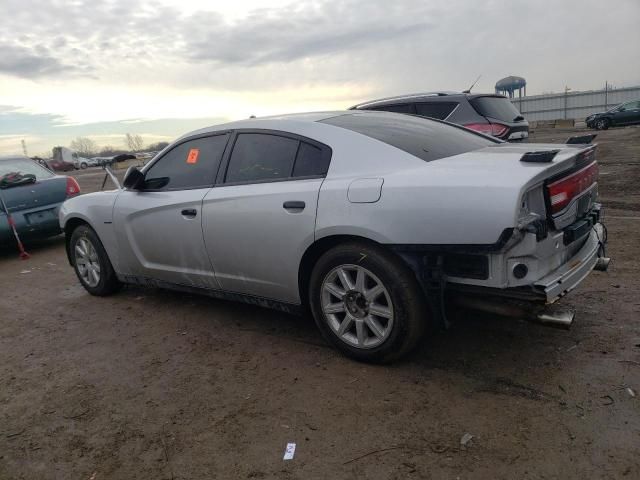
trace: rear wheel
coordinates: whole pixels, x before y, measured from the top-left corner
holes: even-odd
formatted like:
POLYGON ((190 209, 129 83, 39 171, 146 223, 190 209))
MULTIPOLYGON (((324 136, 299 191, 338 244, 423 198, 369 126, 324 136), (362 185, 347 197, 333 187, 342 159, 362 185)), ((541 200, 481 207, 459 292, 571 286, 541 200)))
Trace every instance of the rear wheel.
POLYGON ((597 120, 596 119, 595 126, 597 130, 606 130, 609 128, 610 124, 609 120, 606 118, 602 118, 597 120))
POLYGON ((411 351, 422 338, 427 322, 424 297, 412 271, 400 260, 380 247, 362 243, 351 243, 338 246, 324 254, 315 265, 311 278, 309 295, 312 311, 317 325, 327 340, 348 356, 361 361, 383 363, 397 359, 411 351))
POLYGON ((69 246, 73 265, 77 276, 84 287, 90 294, 98 296, 106 296, 114 293, 120 289, 122 285, 119 281, 111 264, 107 254, 95 231, 86 225, 83 225, 76 228, 71 235, 69 246))

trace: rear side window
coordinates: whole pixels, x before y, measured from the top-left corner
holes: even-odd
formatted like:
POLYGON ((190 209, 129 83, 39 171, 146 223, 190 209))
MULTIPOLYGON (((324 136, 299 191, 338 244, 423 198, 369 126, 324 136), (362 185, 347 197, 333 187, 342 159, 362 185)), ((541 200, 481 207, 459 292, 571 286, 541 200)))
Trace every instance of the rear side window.
POLYGON ((226 183, 276 180, 290 177, 297 153, 299 141, 289 138, 276 135, 249 133, 238 134, 231 156, 225 179, 226 183))
POLYGON ((434 118, 438 119, 443 120, 451 114, 458 104, 454 102, 427 102, 423 103, 416 103, 416 114, 422 116, 434 118))
POLYGON ((404 116, 381 112, 364 112, 347 114, 322 120, 321 122, 344 128, 370 137, 400 149, 425 161, 431 161, 502 143, 498 140, 494 140, 466 129, 437 121, 415 116, 404 116))
POLYGON ((328 169, 330 158, 327 152, 318 147, 305 142, 300 142, 300 146, 297 155, 294 167, 293 174, 294 177, 301 177, 325 175, 328 169))
POLYGON ((398 113, 413 114, 414 112, 413 104, 396 104, 394 105, 386 105, 375 107, 369 108, 372 110, 381 111, 385 111, 398 113))
POLYGON ((164 155, 152 165, 145 175, 145 188, 151 190, 174 190, 200 188, 212 185, 230 134, 224 134, 191 140, 178 145, 164 155))
POLYGON ((520 113, 508 98, 500 97, 492 97, 478 97, 470 100, 470 103, 479 114, 492 119, 500 120, 506 122, 515 122, 517 117, 521 117, 520 113))

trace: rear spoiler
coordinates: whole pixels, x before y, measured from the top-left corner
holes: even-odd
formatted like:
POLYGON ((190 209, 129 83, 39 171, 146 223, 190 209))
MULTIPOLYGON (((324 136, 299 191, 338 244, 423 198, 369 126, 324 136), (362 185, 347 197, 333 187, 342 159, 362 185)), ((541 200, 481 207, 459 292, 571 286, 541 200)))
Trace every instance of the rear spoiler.
MULTIPOLYGON (((551 163, 560 150, 561 149, 553 149, 551 150, 543 150, 527 152, 520 158, 520 161, 530 163, 551 163)), ((580 142, 576 142, 567 144, 576 146, 574 147, 578 152, 575 159, 579 162, 593 161, 595 157, 595 152, 597 144, 584 143, 580 142)))
POLYGON ((596 138, 597 134, 586 134, 588 135, 574 136, 570 137, 566 140, 565 144, 590 144, 596 138))

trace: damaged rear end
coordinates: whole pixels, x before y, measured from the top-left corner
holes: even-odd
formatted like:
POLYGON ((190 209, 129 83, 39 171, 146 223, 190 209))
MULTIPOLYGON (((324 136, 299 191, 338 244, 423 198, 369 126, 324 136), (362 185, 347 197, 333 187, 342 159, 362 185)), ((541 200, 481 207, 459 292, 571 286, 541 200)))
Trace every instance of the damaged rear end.
MULTIPOLYGON (((494 160, 482 160, 488 156, 478 156, 478 172, 484 167, 485 174, 493 168, 500 178, 492 188, 498 188, 497 182, 521 182, 520 200, 515 210, 513 228, 506 228, 496 243, 489 245, 454 245, 431 249, 418 259, 413 257, 414 266, 419 261, 418 271, 429 298, 434 299, 436 314, 447 324, 445 304, 485 311, 501 315, 521 318, 556 327, 569 328, 574 318, 573 312, 549 307, 575 288, 594 270, 606 270, 610 260, 606 257, 607 232, 603 222, 603 208, 598 202, 598 168, 595 145, 530 145, 517 146, 507 145, 496 147, 494 160), (509 156, 508 161, 494 161, 498 155, 509 156)), ((474 165, 468 158, 466 165, 474 165)))

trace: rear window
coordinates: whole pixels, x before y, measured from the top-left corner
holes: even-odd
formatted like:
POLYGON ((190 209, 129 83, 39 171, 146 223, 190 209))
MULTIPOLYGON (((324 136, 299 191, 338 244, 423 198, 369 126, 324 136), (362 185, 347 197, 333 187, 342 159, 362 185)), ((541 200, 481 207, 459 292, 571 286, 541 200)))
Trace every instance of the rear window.
POLYGON ((425 161, 431 161, 475 150, 494 145, 500 141, 491 139, 463 128, 420 117, 379 112, 364 112, 356 114, 347 114, 323 120, 321 122, 344 128, 370 137, 400 149, 425 161))
POLYGON ((517 117, 521 117, 520 113, 511 102, 511 101, 503 97, 478 97, 469 101, 479 114, 490 118, 507 122, 515 122, 517 117))
POLYGON ((8 159, 0 160, 0 177, 10 173, 33 174, 37 180, 53 177, 55 175, 31 160, 16 158, 14 159, 8 159))

